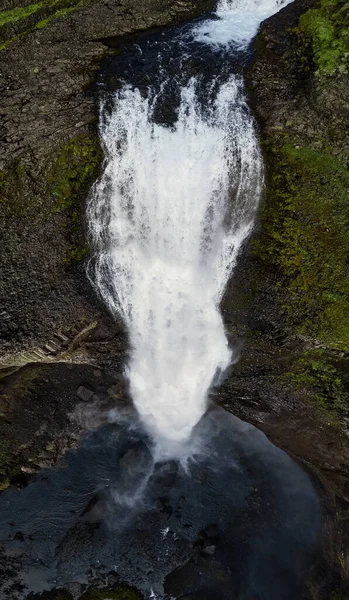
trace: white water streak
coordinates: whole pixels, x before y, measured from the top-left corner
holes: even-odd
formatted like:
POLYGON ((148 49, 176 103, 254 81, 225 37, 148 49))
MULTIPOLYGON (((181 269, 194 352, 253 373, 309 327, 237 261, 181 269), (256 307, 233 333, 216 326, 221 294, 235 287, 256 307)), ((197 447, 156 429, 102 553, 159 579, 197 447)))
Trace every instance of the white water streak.
MULTIPOLYGON (((122 316, 129 332, 132 353, 128 368, 131 394, 140 416, 156 440, 162 454, 183 454, 192 429, 205 411, 209 389, 231 362, 233 357, 226 338, 219 305, 242 244, 250 232, 263 185, 262 162, 253 120, 246 106, 241 80, 233 76, 220 89, 210 108, 203 110, 197 100, 198 81, 194 79, 183 89, 177 123, 171 128, 154 123, 152 100, 143 98, 138 90, 125 87, 115 95, 113 111, 110 115, 102 105, 100 131, 105 150, 106 164, 104 173, 95 187, 88 214, 91 231, 97 251, 95 282, 110 309, 122 316)), ((233 45, 244 49, 258 30, 260 22, 288 4, 291 0, 220 0, 216 19, 204 22, 191 31, 196 39, 216 47, 233 45)))
POLYGON ((96 284, 112 310, 122 315, 129 331, 132 350, 129 373, 131 392, 136 408, 156 439, 185 440, 205 410, 208 391, 216 375, 227 368, 232 359, 219 310, 219 303, 243 241, 250 232, 262 185, 261 160, 252 119, 245 104, 240 81, 233 77, 221 89, 211 108, 204 116, 195 96, 197 83, 194 79, 183 89, 177 124, 171 129, 152 122, 153 107, 150 101, 142 98, 140 92, 126 87, 115 96, 115 108, 109 117, 102 107, 101 130, 107 162, 103 176, 97 185, 89 210, 89 220, 97 249, 96 284))
POLYGON ((216 13, 218 20, 206 20, 195 28, 193 32, 196 40, 218 48, 223 46, 227 47, 233 45, 243 49, 249 44, 258 31, 261 22, 273 15, 293 0, 219 0, 216 13))

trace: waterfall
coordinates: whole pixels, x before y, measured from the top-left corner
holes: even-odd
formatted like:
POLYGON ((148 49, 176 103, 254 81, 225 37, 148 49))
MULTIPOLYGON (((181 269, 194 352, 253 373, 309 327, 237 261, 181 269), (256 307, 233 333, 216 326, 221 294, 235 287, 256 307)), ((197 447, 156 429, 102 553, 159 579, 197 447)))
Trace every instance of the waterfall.
MULTIPOLYGON (((157 121, 156 112, 167 87, 174 84, 163 73, 160 87, 149 86, 146 93, 127 82, 100 106, 100 133, 105 155, 104 173, 94 187, 88 210, 88 220, 96 252, 94 282, 111 311, 122 316, 129 334, 131 354, 127 367, 130 390, 137 411, 153 437, 162 446, 181 447, 206 409, 209 390, 220 378, 233 359, 233 350, 229 349, 219 306, 242 244, 251 231, 263 184, 262 160, 253 118, 247 106, 241 76, 231 74, 220 82, 215 75, 204 85, 200 75, 191 76, 179 84, 179 99, 176 122, 166 125, 157 121), (204 86, 204 102, 199 99, 204 86)), ((256 32, 256 16, 274 13, 285 2, 252 0, 248 2, 221 0, 217 13, 219 20, 208 20, 193 28, 191 37, 207 44, 228 44, 227 35, 222 42, 220 24, 245 17, 245 27, 240 38, 233 27, 230 38, 244 45, 256 32)))
POLYGON ((219 47, 232 45, 240 49, 246 48, 257 32, 261 22, 268 18, 294 0, 219 0, 216 13, 218 20, 207 20, 194 29, 194 34, 197 40, 215 47, 219 47))

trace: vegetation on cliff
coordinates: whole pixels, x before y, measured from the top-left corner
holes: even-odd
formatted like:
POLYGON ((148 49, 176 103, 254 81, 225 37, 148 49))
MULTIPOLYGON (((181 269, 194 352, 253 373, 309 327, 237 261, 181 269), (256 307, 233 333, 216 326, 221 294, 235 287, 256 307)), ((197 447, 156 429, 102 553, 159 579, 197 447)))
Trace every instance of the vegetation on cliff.
POLYGON ((291 145, 290 140, 285 136, 277 146, 268 150, 268 163, 272 165, 268 190, 268 197, 262 216, 262 232, 255 244, 255 250, 264 261, 277 267, 280 276, 278 281, 279 295, 289 323, 298 334, 316 339, 330 347, 349 350, 349 288, 348 265, 349 229, 349 205, 348 201, 349 171, 330 153, 314 150, 310 148, 291 145))
POLYGON ((89 188, 100 167, 102 156, 97 136, 92 134, 82 133, 69 140, 53 155, 49 172, 45 175, 46 179, 40 182, 41 188, 40 197, 33 198, 27 193, 31 183, 25 164, 15 161, 9 170, 0 172, 0 202, 8 219, 16 219, 19 224, 23 220, 33 226, 38 217, 45 219, 53 219, 61 215, 64 220, 65 235, 69 241, 69 249, 67 255, 62 257, 62 264, 68 265, 73 263, 80 262, 86 257, 88 250, 84 240, 82 223, 85 209, 84 201, 89 188))
POLYGON ((54 212, 61 212, 72 206, 77 196, 81 190, 91 179, 96 173, 99 167, 101 160, 101 151, 97 139, 86 134, 80 134, 68 142, 61 150, 52 169, 49 179, 51 186, 51 193, 54 198, 54 212))
POLYGON ((349 4, 341 0, 321 0, 301 15, 301 2, 290 5, 278 22, 268 24, 263 28, 256 46, 257 58, 252 77, 258 99, 257 112, 261 116, 262 140, 267 170, 266 191, 260 214, 260 227, 251 244, 252 273, 245 286, 247 297, 256 294, 251 306, 255 309, 257 304, 261 316, 252 335, 255 345, 259 326, 274 332, 276 348, 283 356, 277 381, 288 385, 291 395, 310 402, 328 424, 345 423, 349 409, 347 394, 349 383, 348 353, 349 349, 349 274, 348 262, 349 232, 349 169, 348 122, 349 90, 346 72, 349 57, 348 46, 349 4))
POLYGON ((293 388, 300 391, 304 399, 314 406, 320 418, 324 418, 327 423, 333 425, 338 425, 342 416, 348 417, 349 409, 346 390, 349 383, 349 375, 346 368, 345 361, 339 359, 335 356, 328 355, 325 350, 320 349, 306 351, 295 358, 292 365, 292 369, 280 376, 280 380, 291 384, 293 388))
POLYGON ((0 51, 6 49, 9 44, 30 32, 45 27, 51 21, 56 18, 64 16, 69 13, 78 9, 89 0, 40 0, 42 1, 24 6, 19 6, 9 10, 0 11, 0 39, 3 43, 0 46, 0 51))
POLYGON ((305 14, 301 16, 298 30, 306 45, 311 47, 312 53, 319 75, 332 75, 337 72, 347 73, 349 62, 349 5, 347 0, 322 0, 318 7, 308 10, 305 14))
POLYGON ((89 0, 42 0, 38 2, 23 6, 18 6, 12 9, 0 11, 0 28, 6 25, 13 24, 25 19, 38 12, 42 9, 51 9, 54 11, 51 13, 57 16, 64 11, 71 9, 78 8, 84 1, 85 3, 89 0))
POLYGON ((44 6, 44 2, 39 2, 22 7, 18 7, 11 10, 0 11, 0 28, 7 24, 14 23, 22 19, 26 18, 37 11, 44 6))
POLYGON ((86 243, 82 225, 85 211, 85 199, 89 188, 100 167, 102 155, 97 136, 85 134, 80 134, 66 143, 57 157, 49 177, 50 194, 54 201, 53 208, 53 213, 64 213, 66 233, 70 243, 70 247, 64 261, 67 266, 82 262, 87 256, 89 251, 86 243))

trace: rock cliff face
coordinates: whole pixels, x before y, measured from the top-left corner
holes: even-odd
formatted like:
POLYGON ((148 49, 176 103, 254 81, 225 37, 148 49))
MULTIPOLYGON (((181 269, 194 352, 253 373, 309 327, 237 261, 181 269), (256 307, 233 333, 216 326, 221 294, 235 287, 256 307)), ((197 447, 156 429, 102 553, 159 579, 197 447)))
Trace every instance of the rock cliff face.
POLYGON ((214 0, 53 0, 42 0, 34 4, 27 1, 5 0, 0 13, 0 54, 1 68, 0 91, 0 221, 3 257, 0 297, 2 320, 0 331, 0 351, 2 355, 44 344, 52 340, 52 334, 59 331, 70 339, 99 315, 98 305, 83 276, 81 263, 88 253, 83 227, 86 194, 101 164, 101 153, 96 134, 97 113, 92 93, 88 91, 101 58, 106 54, 109 37, 122 36, 152 27, 165 26, 200 15, 214 7, 214 0))
POLYGON ((264 23, 255 44, 256 58, 248 77, 252 103, 260 126, 266 166, 266 190, 256 231, 241 259, 236 278, 228 290, 224 309, 232 328, 240 327, 254 345, 265 344, 278 351, 283 367, 278 369, 285 385, 302 394, 331 424, 348 428, 348 355, 349 274, 348 270, 349 180, 349 89, 347 73, 348 53, 335 54, 336 63, 330 51, 332 47, 336 50, 348 17, 348 8, 341 2, 296 1, 264 23), (324 47, 320 46, 316 35, 324 35, 324 22, 333 34, 332 42, 325 35, 324 47), (334 28, 340 16, 341 28, 334 28))
POLYGON ((256 59, 248 76, 251 102, 260 126, 266 166, 266 188, 257 228, 240 261, 236 275, 228 289, 223 306, 228 329, 233 340, 242 344, 241 359, 219 394, 220 401, 238 415, 259 427, 277 444, 309 466, 322 482, 326 524, 331 511, 338 518, 331 544, 326 546, 327 574, 321 585, 310 583, 311 597, 328 599, 334 593, 343 600, 348 594, 349 562, 349 534, 347 525, 349 492, 348 464, 349 370, 348 336, 349 292, 348 250, 349 202, 349 117, 348 54, 347 50, 349 14, 348 5, 341 1, 297 0, 264 23, 255 44, 256 59))
POLYGON ((252 73, 256 110, 263 124, 265 148, 269 166, 268 204, 262 216, 262 235, 255 248, 264 262, 274 266, 280 274, 281 286, 285 288, 279 295, 286 308, 285 314, 288 324, 300 335, 313 340, 323 347, 345 351, 349 351, 349 285, 347 255, 349 242, 348 231, 349 217, 348 196, 349 174, 349 119, 348 46, 337 55, 336 50, 341 43, 342 31, 346 30, 348 37, 349 11, 344 2, 324 2, 297 18, 299 11, 304 9, 304 3, 295 4, 292 12, 286 13, 283 26, 288 29, 287 39, 278 37, 272 20, 266 25, 258 41, 258 54, 261 58, 256 63, 252 73))

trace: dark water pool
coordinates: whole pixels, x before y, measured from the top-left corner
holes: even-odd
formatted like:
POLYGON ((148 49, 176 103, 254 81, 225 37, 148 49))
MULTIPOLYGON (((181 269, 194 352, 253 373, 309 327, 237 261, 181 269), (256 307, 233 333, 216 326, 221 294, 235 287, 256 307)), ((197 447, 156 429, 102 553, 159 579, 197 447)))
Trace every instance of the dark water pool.
POLYGON ((126 422, 101 428, 88 436, 76 452, 69 453, 59 467, 44 470, 23 490, 11 489, 0 496, 0 544, 3 559, 7 557, 7 568, 3 573, 0 597, 5 600, 27 597, 29 592, 69 585, 73 582, 91 582, 98 573, 117 572, 127 582, 134 585, 148 598, 153 591, 158 598, 297 600, 305 578, 316 553, 320 529, 319 501, 307 476, 286 454, 271 444, 261 432, 219 408, 210 409, 195 429, 194 441, 200 452, 189 461, 186 469, 175 461, 154 464, 145 433, 126 422))

